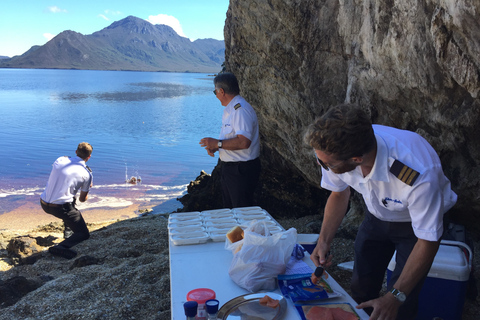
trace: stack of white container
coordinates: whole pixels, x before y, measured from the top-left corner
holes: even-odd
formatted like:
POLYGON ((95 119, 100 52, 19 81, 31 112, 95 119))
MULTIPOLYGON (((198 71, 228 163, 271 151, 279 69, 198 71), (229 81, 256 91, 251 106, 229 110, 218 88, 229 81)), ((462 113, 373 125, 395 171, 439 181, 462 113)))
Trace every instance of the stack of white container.
POLYGON ((270 233, 285 231, 266 211, 256 205, 255 207, 248 207, 240 208, 211 210, 199 212, 183 212, 170 214, 168 227, 170 238, 174 245, 184 245, 204 243, 208 241, 225 241, 227 232, 236 226, 241 226, 244 230, 250 225, 252 221, 264 221, 268 226, 270 233))

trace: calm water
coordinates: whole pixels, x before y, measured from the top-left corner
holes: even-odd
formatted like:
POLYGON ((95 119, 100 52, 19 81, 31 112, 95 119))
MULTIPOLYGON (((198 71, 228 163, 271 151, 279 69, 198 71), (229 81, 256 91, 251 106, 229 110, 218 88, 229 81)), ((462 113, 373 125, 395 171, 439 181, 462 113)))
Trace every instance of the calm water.
POLYGON ((144 72, 5 69, 0 69, 0 150, 2 155, 0 165, 0 214, 10 211, 28 201, 37 202, 48 178, 52 164, 58 156, 74 156, 78 142, 87 141, 93 145, 93 154, 88 163, 94 173, 94 188, 89 192, 88 208, 126 206, 133 203, 155 207, 159 210, 168 212, 182 205, 175 199, 184 193, 189 182, 197 177, 202 169, 210 174, 219 158, 210 158, 197 142, 205 136, 218 136, 223 108, 213 94, 213 76, 206 74, 159 73, 144 72), (124 182, 132 176, 141 177, 141 184, 133 186, 124 182))

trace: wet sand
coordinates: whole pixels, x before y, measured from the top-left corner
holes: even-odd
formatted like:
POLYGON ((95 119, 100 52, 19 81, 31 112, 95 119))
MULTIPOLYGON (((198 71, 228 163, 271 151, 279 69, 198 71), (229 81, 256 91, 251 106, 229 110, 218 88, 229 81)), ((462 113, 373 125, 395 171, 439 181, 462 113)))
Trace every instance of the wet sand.
MULTIPOLYGON (((2 230, 15 231, 30 231, 40 226, 46 225, 52 222, 61 222, 61 220, 44 212, 39 203, 28 202, 11 211, 1 214, 0 215, 0 233, 2 230)), ((136 217, 138 216, 139 204, 134 204, 127 207, 115 208, 105 208, 83 209, 79 208, 87 224, 90 223, 95 223, 114 222, 118 220, 123 220, 136 217)))

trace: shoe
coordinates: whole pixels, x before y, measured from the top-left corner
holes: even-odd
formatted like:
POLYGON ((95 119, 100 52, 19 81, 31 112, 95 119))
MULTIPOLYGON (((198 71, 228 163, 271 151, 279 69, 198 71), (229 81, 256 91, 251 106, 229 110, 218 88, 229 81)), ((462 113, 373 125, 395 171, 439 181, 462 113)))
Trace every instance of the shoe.
POLYGON ((57 246, 50 247, 48 250, 51 254, 56 256, 60 256, 67 259, 71 259, 77 256, 77 252, 74 251, 61 245, 55 245, 57 246))

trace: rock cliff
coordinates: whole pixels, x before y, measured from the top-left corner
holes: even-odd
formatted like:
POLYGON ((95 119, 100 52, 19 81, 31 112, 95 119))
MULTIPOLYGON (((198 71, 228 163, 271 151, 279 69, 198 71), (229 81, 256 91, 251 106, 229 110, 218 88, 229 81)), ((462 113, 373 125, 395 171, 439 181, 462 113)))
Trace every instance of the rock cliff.
POLYGON ((313 159, 312 152, 301 143, 305 127, 331 106, 344 102, 358 103, 370 113, 373 122, 415 131, 427 139, 438 152, 446 173, 459 197, 455 210, 460 221, 479 224, 480 204, 480 61, 480 4, 479 0, 415 0, 380 1, 366 0, 253 0, 247 1, 231 0, 225 25, 226 69, 236 74, 240 82, 242 94, 256 109, 259 119, 262 142, 263 167, 276 173, 274 179, 286 179, 290 176, 302 177, 291 182, 300 184, 296 198, 308 200, 303 193, 306 183, 314 187, 319 185, 320 173, 313 159))

